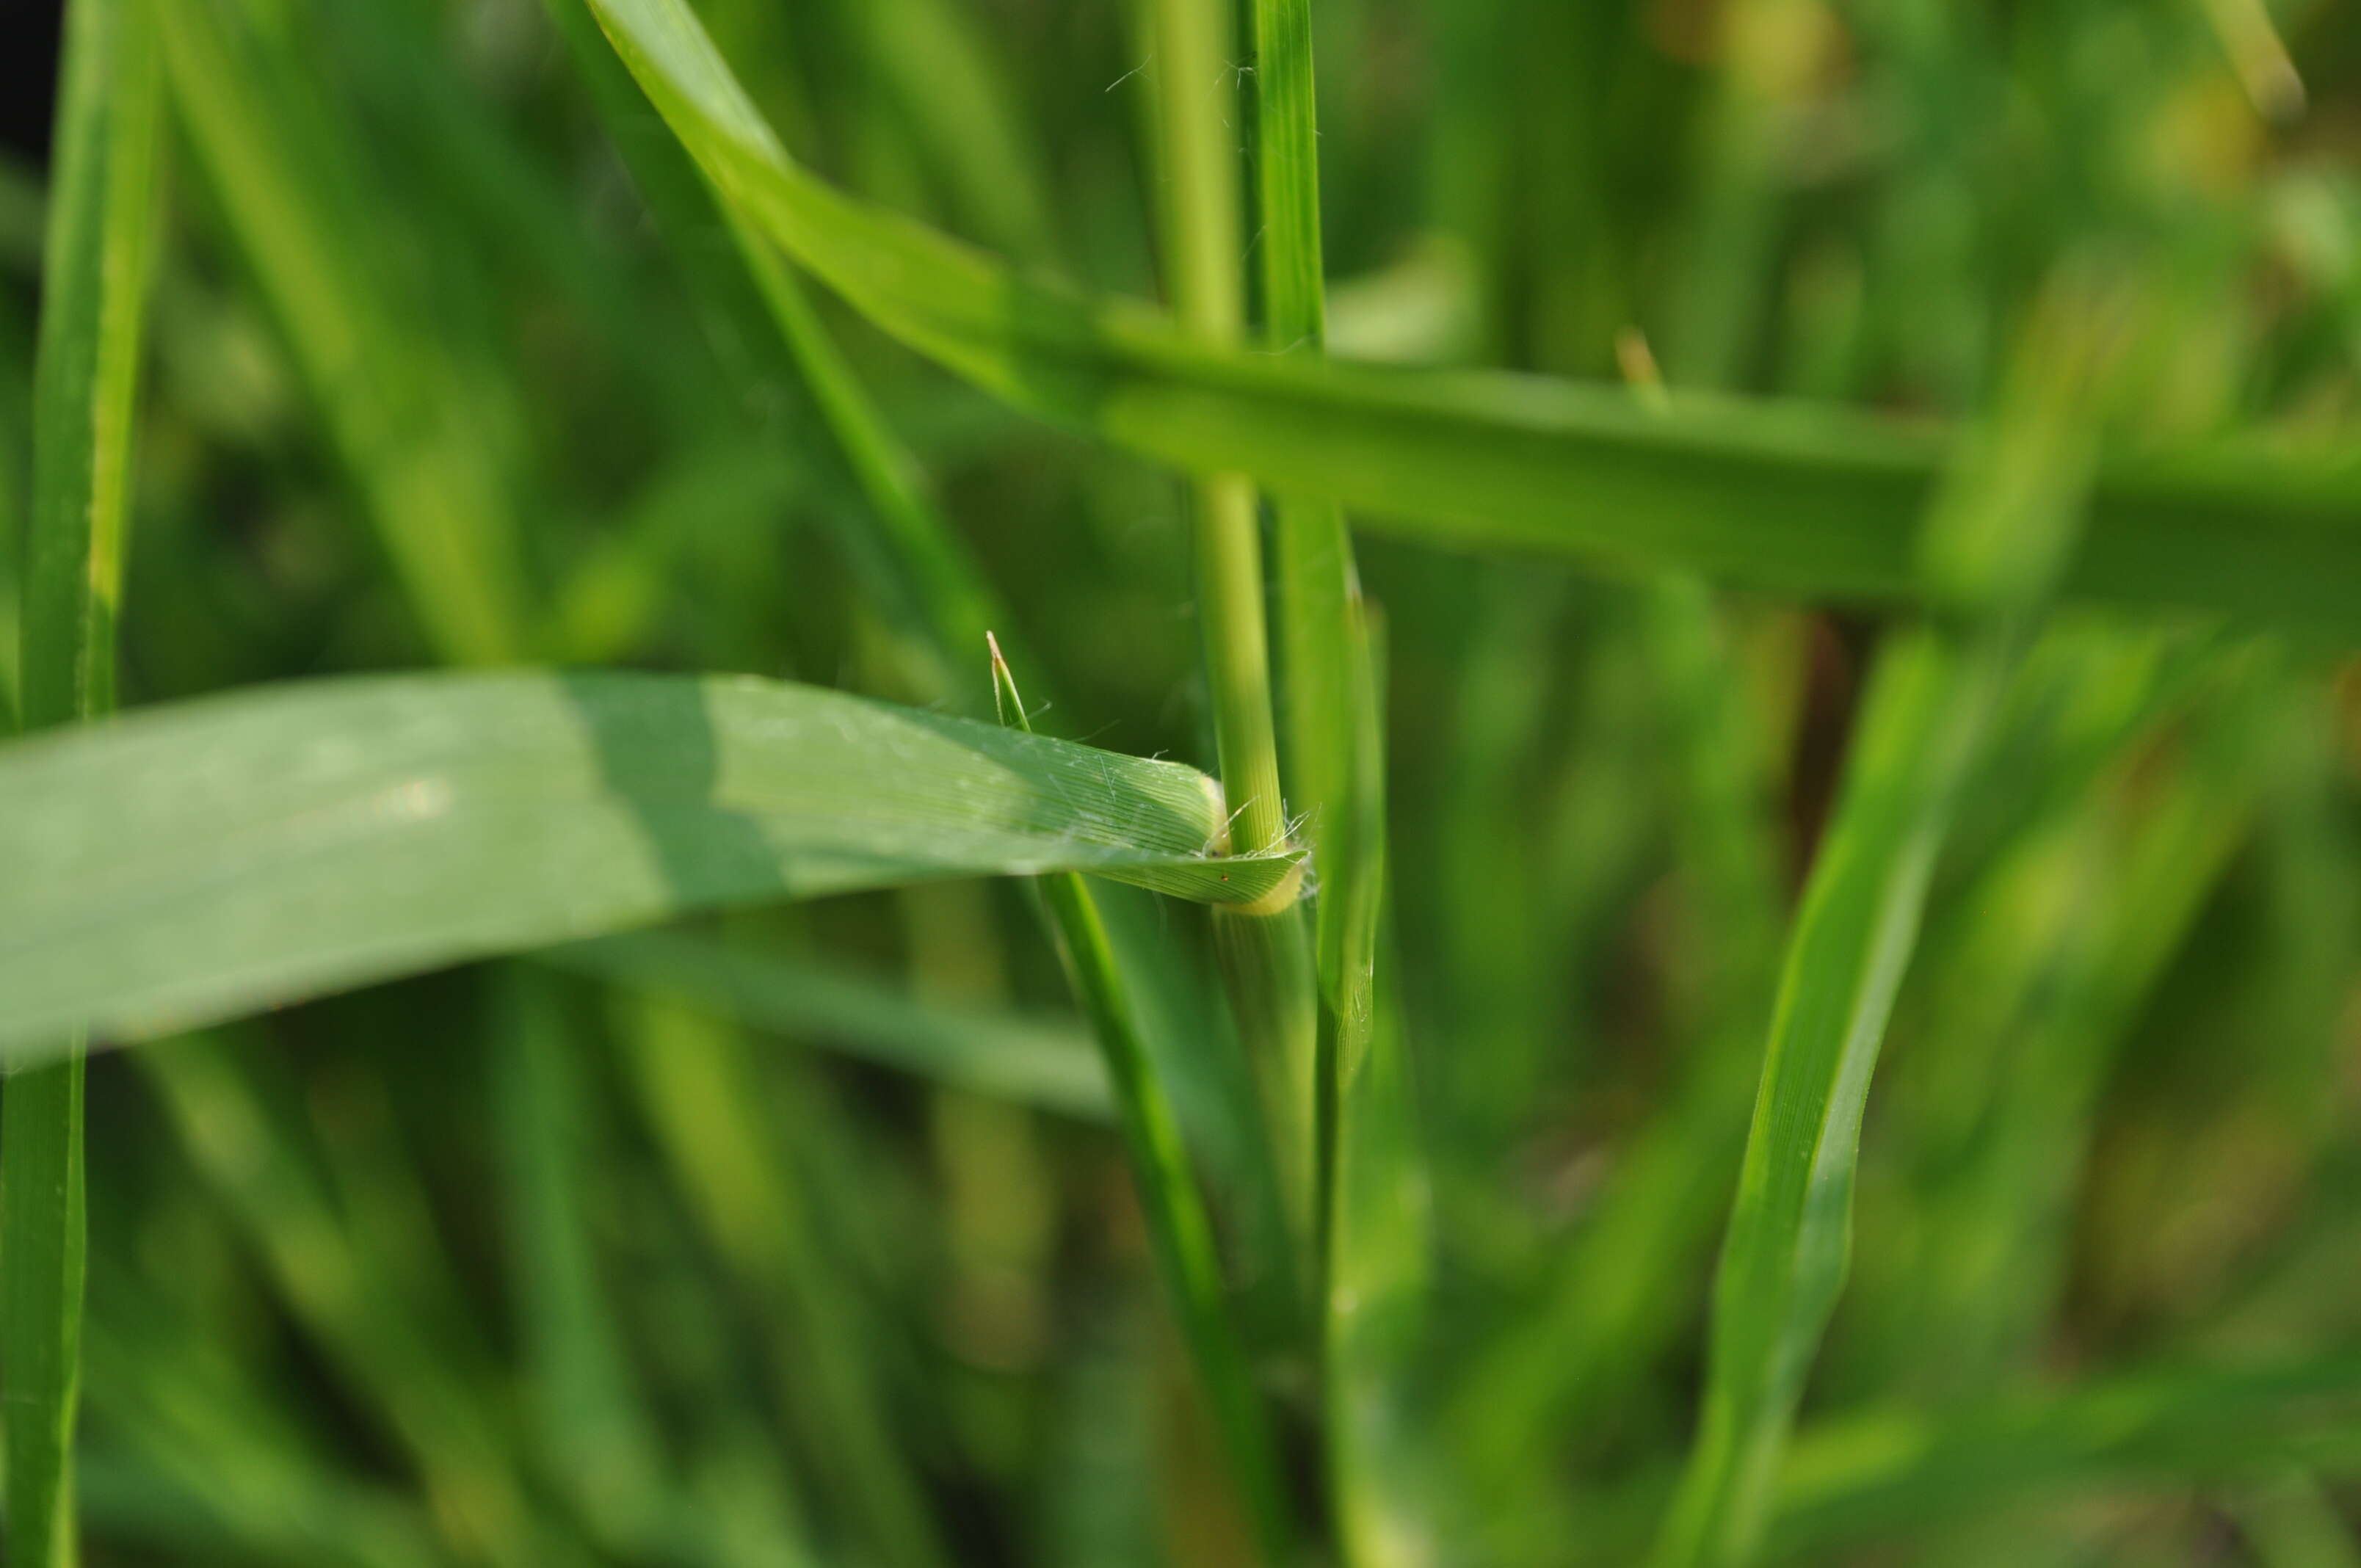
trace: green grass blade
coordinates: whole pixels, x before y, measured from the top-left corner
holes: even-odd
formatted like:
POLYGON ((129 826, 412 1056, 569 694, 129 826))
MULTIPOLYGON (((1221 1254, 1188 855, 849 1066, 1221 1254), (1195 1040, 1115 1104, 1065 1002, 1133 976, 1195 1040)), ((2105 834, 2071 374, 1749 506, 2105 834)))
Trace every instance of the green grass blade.
POLYGON ((1106 1122, 1113 1113, 1105 1076, 1088 1034, 1076 1022, 945 1007, 917 1001, 880 981, 849 976, 840 969, 677 931, 625 934, 553 948, 541 955, 543 960, 609 981, 668 996, 713 1011, 750 1027, 802 1037, 960 1088, 1087 1120, 1106 1122))
POLYGON ((445 351, 430 308, 398 287, 386 258, 366 247, 372 223, 349 129, 337 122, 291 51, 238 16, 236 0, 159 5, 156 18, 178 115, 364 500, 430 646, 445 660, 466 663, 511 663, 523 654, 525 581, 506 473, 481 430, 485 385, 464 379, 445 351))
POLYGON ((987 39, 978 34, 965 0, 837 0, 835 7, 928 160, 937 167, 955 211, 983 241, 1029 260, 1049 260, 1058 250, 1052 204, 1038 153, 1020 121, 1016 98, 987 39))
POLYGON ((665 1484, 653 1430, 637 1403, 608 1294, 600 1288, 587 1203, 596 1164, 588 1080, 567 1032, 563 995, 553 975, 505 966, 491 1057, 492 1097, 500 1124, 510 1245, 524 1364, 526 1416, 550 1472, 597 1541, 618 1553, 648 1555, 665 1484))
POLYGON ((2012 1395, 1948 1410, 1870 1412, 1828 1420, 1799 1433, 1779 1484, 1771 1552, 1801 1561, 1821 1561, 1843 1542, 1975 1516, 2013 1501, 2070 1497, 2103 1488, 2158 1488, 2271 1474, 2299 1464, 2343 1474, 2361 1461, 2361 1366, 2347 1358, 2237 1369, 2189 1368, 2114 1375, 2059 1394, 2012 1395))
POLYGON ((627 1057, 652 1126, 714 1248, 748 1284, 774 1330, 782 1399, 832 1498, 864 1544, 864 1557, 899 1568, 924 1568, 949 1561, 926 1495, 887 1418, 857 1296, 824 1240, 817 1197, 792 1157, 791 1133, 742 1034, 709 1016, 647 997, 628 1022, 627 1057))
POLYGON ((2297 1468, 2250 1488, 2230 1501, 2230 1508, 2262 1568, 2361 1568, 2361 1548, 2337 1506, 2315 1477, 2297 1468))
POLYGON ((1915 945, 1928 882, 1957 796, 2015 662, 2024 626, 2072 542, 2088 462, 2079 430, 2093 340, 2069 341, 2047 317, 2028 335, 2025 364, 1993 434, 1963 449, 1955 486, 1928 517, 1923 554, 1932 593, 1967 619, 1902 630, 1881 652, 1853 741, 1841 794, 1811 874, 1785 956, 1753 1118, 1715 1284, 1707 1381, 1698 1436, 1653 1559, 1659 1568, 1725 1568, 1751 1561, 1758 1548, 1781 1453, 1811 1362, 1846 1275, 1861 1115, 1895 992, 1915 945))
POLYGON ((1424 1413, 1414 1408, 1411 1376, 1426 1331, 1433 1239, 1430 1182, 1394 966, 1385 938, 1384 705, 1375 618, 1356 601, 1351 648, 1350 779, 1339 803, 1354 816, 1327 838, 1337 851, 1323 890, 1323 1057, 1332 1077, 1332 1135, 1323 1270, 1324 1441, 1337 1548, 1346 1563, 1377 1568, 1433 1560, 1435 1464, 1424 1413))
POLYGON ((807 400, 827 432, 826 447, 840 477, 866 502, 864 510, 827 509, 854 568, 906 648, 917 686, 928 697, 941 698, 969 688, 954 676, 986 630, 1012 622, 966 547, 927 495, 922 472, 833 342, 799 281, 766 239, 716 203, 698 170, 649 109, 645 99, 605 42, 583 0, 547 0, 546 7, 564 37, 609 132, 687 280, 741 402, 752 411, 807 400), (733 244, 717 248, 709 240, 716 223, 725 225, 733 244))
MULTIPOLYGON (((1140 16, 1143 44, 1153 60, 1152 148, 1158 171, 1158 225, 1165 286, 1180 325, 1195 342, 1228 346, 1243 335, 1245 309, 1236 117, 1236 78, 1229 68, 1235 39, 1228 0, 1144 0, 1140 16)), ((1257 849, 1280 849, 1290 838, 1279 769, 1261 535, 1255 487, 1240 474, 1201 475, 1190 488, 1191 563, 1208 704, 1221 776, 1233 809, 1234 841, 1257 849)), ((1308 929, 1292 884, 1276 891, 1266 907, 1215 918, 1215 937, 1231 1011, 1256 1075, 1282 1206, 1300 1250, 1310 1248, 1315 1230, 1317 1005, 1308 929)))
MULTIPOLYGON (((86 1338, 91 1406, 123 1447, 154 1471, 148 1485, 185 1497, 192 1511, 262 1560, 290 1564, 331 1563, 342 1568, 430 1568, 444 1561, 423 1509, 325 1457, 319 1435, 286 1420, 282 1409, 245 1376, 225 1348, 158 1309, 152 1281, 134 1275, 101 1275, 93 1292, 121 1321, 93 1313, 86 1338)), ((176 1518, 159 1545, 185 1548, 194 1531, 176 1518)), ((119 1520, 94 1518, 113 1536, 124 1531, 119 1520)))
MULTIPOLYGON (((34 389, 34 492, 22 601, 21 722, 31 730, 103 715, 114 706, 115 626, 128 518, 132 438, 144 313, 154 247, 159 78, 147 6, 137 0, 77 0, 67 19, 34 389)), ((80 1558, 72 1478, 86 1255, 82 1045, 87 1014, 75 1008, 49 1021, 44 1054, 66 1059, 9 1075, 0 1095, 0 1248, 7 1259, 0 1298, 0 1390, 5 1390, 7 1530, 11 1560, 34 1568, 71 1568, 80 1558)))
POLYGON ((1211 782, 1193 771, 816 690, 746 679, 489 674, 330 681, 191 704, 75 738, 19 743, 0 753, 0 860, 21 870, 0 891, 0 1043, 27 1047, 83 1016, 108 1036, 153 1031, 171 1020, 215 1019, 333 988, 635 925, 702 905, 880 887, 939 878, 1080 870, 1203 901, 1252 901, 1295 874, 1291 856, 1212 856, 1225 817, 1211 782))
MULTIPOLYGON (((1291 809, 1305 818, 1319 884, 1316 946, 1320 1003, 1313 1087, 1324 1456, 1334 1546, 1345 1562, 1371 1566, 1413 1561, 1432 1549, 1422 1491, 1433 1467, 1407 1438, 1419 1423, 1403 1410, 1403 1370, 1419 1335, 1427 1278, 1426 1177, 1413 1118, 1399 1007, 1381 1004, 1378 966, 1384 885, 1383 713, 1370 625, 1344 512, 1333 500, 1280 494, 1275 499, 1276 617, 1287 685, 1285 730, 1291 809)), ((1319 356, 1324 347, 1326 310, 1310 0, 1254 0, 1256 181, 1267 345, 1283 355, 1319 356)))
MULTIPOLYGON (((1928 507, 1949 439, 1941 430, 1837 408, 1671 393, 1659 410, 1610 389, 1514 377, 1394 373, 1298 363, 1190 340, 1137 305, 1088 301, 831 190, 788 159, 680 0, 588 0, 651 98, 722 192, 750 222, 885 329, 1021 407, 1194 472, 1246 474, 1280 492, 1324 497, 1433 543, 1560 551, 1631 567, 1681 567, 1772 590, 1849 601, 1911 601, 1924 597, 1911 523, 1928 507)), ((2097 480, 2087 528, 2062 579, 2067 596, 2118 604, 2215 609, 2346 641, 2357 631, 2351 598, 2330 586, 2352 578, 2361 539, 2350 521, 2356 481, 2350 460, 2240 448, 2125 460, 2097 480)))
MULTIPOLYGON (((1091 891, 1079 876, 1057 873, 1040 883, 1070 981, 1097 1036, 1159 1272, 1173 1303, 1235 1484, 1268 1568, 1294 1561, 1295 1539, 1276 1442, 1225 1297, 1210 1216, 1187 1154, 1168 1092, 1140 1037, 1130 999, 1091 891)), ((1006 723, 1029 733, 1031 725, 1012 675, 994 641, 990 646, 995 697, 1006 723)))
POLYGON ((2103 1089, 2160 974, 2179 951, 2252 827, 2256 784, 2250 765, 2262 683, 2233 680, 2162 742, 2059 819, 2029 834, 1960 897, 1957 934, 1931 953, 1927 1029, 1915 1045, 1889 1135, 1908 1153, 1916 1223, 1863 1274, 1862 1315, 1850 1325, 1853 1354, 1884 1353, 1884 1387, 1966 1396, 2035 1358, 2066 1289, 2077 1185, 2085 1174, 2103 1089))
POLYGON ((528 1498, 481 1362, 437 1330, 417 1282, 404 1277, 347 1222, 291 1127, 275 1114, 248 1066, 220 1039, 205 1039, 141 1054, 141 1066, 170 1114, 192 1163, 232 1216, 294 1318, 412 1464, 440 1526, 458 1555, 507 1567, 582 1561, 576 1544, 548 1529, 528 1498))
MULTIPOLYGON (((913 682, 937 698, 963 707, 973 683, 950 679, 990 628, 1006 631, 1012 618, 918 481, 918 471, 818 324, 799 285, 769 243, 735 216, 727 217, 735 254, 708 244, 717 217, 714 194, 607 45, 583 0, 550 0, 550 7, 613 137, 682 266, 747 400, 775 402, 780 388, 808 389, 829 424, 831 445, 867 507, 837 509, 848 557, 910 652, 913 682)), ((1194 1145, 1258 1213, 1251 1229, 1275 1238, 1283 1231, 1271 1152, 1259 1140, 1251 1089, 1217 1067, 1198 1030, 1175 1028, 1170 1008, 1141 1006, 1137 1018, 1152 1054, 1166 1066, 1194 1145)), ((1120 960, 1139 1001, 1172 992, 1167 947, 1119 900, 1101 905, 1120 960)), ((1290 1262, 1282 1253, 1262 1269, 1275 1278, 1290 1262)))

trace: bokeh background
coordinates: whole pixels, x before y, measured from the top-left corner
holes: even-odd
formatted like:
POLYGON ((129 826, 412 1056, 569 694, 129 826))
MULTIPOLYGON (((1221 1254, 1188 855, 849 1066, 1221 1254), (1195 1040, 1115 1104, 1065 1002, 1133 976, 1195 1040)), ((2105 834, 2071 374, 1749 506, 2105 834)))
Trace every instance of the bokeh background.
MULTIPOLYGON (((1014 887, 974 884, 827 902, 371 989, 92 1064, 92 1315, 82 1483, 93 1563, 1202 1563, 1244 1550, 1056 962, 1014 887)), ((1809 1388, 1786 1551, 1816 1562, 2353 1564, 2361 1326, 2361 686, 2335 654, 2215 626, 2070 614, 2043 635, 1964 802, 1867 1115, 1853 1277, 1809 1388)), ((2361 438, 2361 19, 2336 0, 1317 0, 1322 170, 1335 354, 1967 413, 1983 405, 2018 313, 2061 255, 2133 255, 2174 322, 2142 395, 2149 438, 2333 450, 2361 438)), ((388 562, 386 467, 408 465, 520 542, 508 648, 540 663, 759 673, 976 712, 988 678, 917 652, 864 578, 862 501, 796 384, 752 382, 701 314, 534 0, 162 0, 211 8, 237 46, 209 90, 253 115, 252 139, 192 130, 219 108, 177 83, 121 650, 126 707, 295 677, 436 663, 433 583, 388 562)), ((1693 1423, 1709 1267, 1742 1140, 1775 944, 1841 768, 1877 616, 1631 581, 1552 560, 1452 555, 1371 534, 1361 566, 1387 625, 1393 959, 1433 1181, 1438 1289, 1406 1399, 1429 1455, 1439 1562, 1629 1562, 1644 1544, 1693 1423), (1743 907, 1685 816, 1701 707, 1738 747, 1720 760, 1773 865, 1766 905, 1743 907), (1717 630, 1699 667, 1666 594, 1717 630)), ((1147 48, 1130 6, 1088 0, 701 0, 698 8, 789 147, 845 187, 1099 290, 1158 296, 1147 48)), ((1170 476, 997 407, 825 302, 828 324, 1012 614, 1057 701, 1039 726, 1115 750, 1210 762, 1180 490, 1170 476)), ((7 10, 0 251, 0 685, 12 685, 53 5, 7 10)), ((1177 976, 1162 1001, 1203 1048, 1180 1069, 1214 1183, 1241 1076, 1197 911, 1139 902, 1177 976)))

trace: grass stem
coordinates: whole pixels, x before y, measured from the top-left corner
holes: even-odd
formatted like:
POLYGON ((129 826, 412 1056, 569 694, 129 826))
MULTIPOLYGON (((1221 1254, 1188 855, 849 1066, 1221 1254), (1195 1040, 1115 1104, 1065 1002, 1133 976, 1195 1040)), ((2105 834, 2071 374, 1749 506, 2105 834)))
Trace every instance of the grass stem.
MULTIPOLYGON (((27 730, 90 719, 113 708, 115 631, 129 506, 132 437, 144 308, 154 252, 159 66, 142 0, 79 0, 68 9, 35 376, 34 496, 21 630, 21 720, 27 730)), ((0 1096, 0 1250, 7 1260, 0 1294, 0 1389, 5 1389, 7 1522, 12 1561, 32 1568, 69 1568, 80 1559, 72 1478, 86 1260, 82 1037, 78 1028, 61 1061, 10 1075, 0 1096)))

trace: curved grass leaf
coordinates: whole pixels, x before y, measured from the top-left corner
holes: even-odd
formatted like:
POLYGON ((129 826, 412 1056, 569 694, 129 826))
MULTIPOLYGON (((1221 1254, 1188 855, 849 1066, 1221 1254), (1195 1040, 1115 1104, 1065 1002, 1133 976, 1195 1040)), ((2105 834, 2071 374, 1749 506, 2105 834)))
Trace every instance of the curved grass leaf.
POLYGON ((1878 656, 1835 815, 1817 855, 1785 953, 1754 1111, 1715 1283, 1707 1380, 1698 1435, 1653 1559, 1657 1568, 1732 1568, 1754 1558, 1784 1449, 1813 1358, 1847 1275, 1861 1116, 1894 998, 1913 952, 1937 852, 2033 615, 2075 533, 2088 461, 2083 419, 2101 343, 2062 288, 2035 319, 2013 387, 1991 433, 1963 447, 1953 488, 1928 515, 1922 554, 1930 594, 1958 609, 1955 618, 1903 630, 1878 656))
POLYGON ((681 910, 770 897, 809 896, 949 877, 1079 870, 1206 902, 1251 901, 1292 873, 1292 856, 1209 856, 1225 817, 1215 788, 1193 770, 755 679, 507 674, 386 677, 304 685, 194 703, 67 739, 21 743, 0 754, 0 861, 15 869, 0 896, 0 1047, 24 1050, 77 1016, 110 1036, 228 1016, 330 989, 644 923, 681 910))
POLYGON ((766 414, 764 436, 809 449, 865 505, 824 510, 873 600, 895 630, 923 694, 951 698, 967 688, 951 675, 989 628, 1012 622, 970 553, 927 493, 922 471, 837 346, 795 274, 764 238, 718 208, 704 179, 660 122, 605 43, 582 0, 548 0, 545 5, 592 97, 609 137, 675 258, 741 404, 766 414), (824 432, 820 438, 792 429, 780 411, 807 404, 824 432), (729 247, 710 243, 717 225, 729 233, 729 247))
MULTIPOLYGON (((66 23, 34 394, 34 492, 22 606, 21 720, 27 730, 73 723, 113 708, 116 616, 129 508, 132 432, 144 311, 154 247, 159 72, 144 0, 78 0, 66 23)), ((0 1293, 0 1387, 4 1387, 9 1560, 30 1568, 71 1568, 79 1557, 72 1480, 86 1253, 82 1050, 89 1010, 67 1007, 47 1019, 43 1056, 66 1059, 11 1076, 0 1096, 0 1245, 7 1264, 0 1293)))
MULTIPOLYGON (((1432 543, 1564 551, 1635 568, 1684 567, 1778 591, 1844 600, 1918 600, 1914 523, 1931 501, 1949 439, 1941 429, 1835 408, 1671 393, 1654 409, 1614 389, 1501 375, 1415 373, 1331 367, 1191 341, 1137 303, 1094 302, 840 193, 790 160, 681 0, 588 0, 611 39, 675 131, 743 216, 885 330, 1015 404, 1195 472, 1244 472, 1278 490, 1327 498, 1432 543)), ((2214 609, 2342 640, 2361 630, 2361 613, 2340 587, 2361 564, 2361 531, 2351 521, 2361 472, 2349 457, 2300 457, 2240 447, 2128 462, 2101 475, 2060 590, 2070 597, 2125 605, 2214 609)))

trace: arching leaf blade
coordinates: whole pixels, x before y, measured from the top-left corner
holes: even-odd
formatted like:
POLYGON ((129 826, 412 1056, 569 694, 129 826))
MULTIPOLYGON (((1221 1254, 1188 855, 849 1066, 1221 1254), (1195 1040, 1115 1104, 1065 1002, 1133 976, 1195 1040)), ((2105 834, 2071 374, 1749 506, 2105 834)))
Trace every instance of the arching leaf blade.
POLYGON ((1291 856, 1210 856, 1224 817, 1217 789, 1195 771, 808 688, 744 678, 506 674, 365 678, 287 686, 161 709, 90 734, 19 744, 0 753, 0 861, 18 869, 0 896, 0 1053, 23 1050, 74 1016, 109 1038, 213 1021, 342 987, 640 925, 690 909, 979 875, 1087 872, 1202 902, 1246 902, 1270 891, 1291 869, 1291 856))

